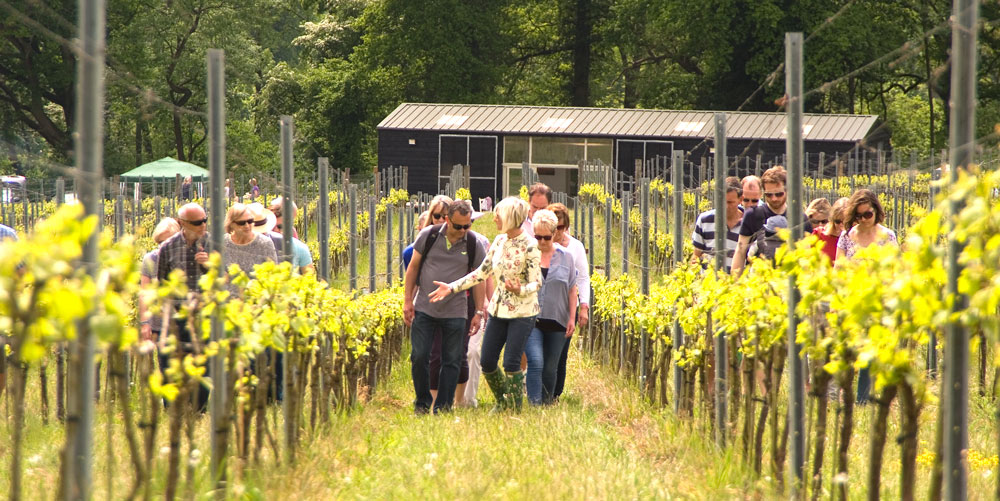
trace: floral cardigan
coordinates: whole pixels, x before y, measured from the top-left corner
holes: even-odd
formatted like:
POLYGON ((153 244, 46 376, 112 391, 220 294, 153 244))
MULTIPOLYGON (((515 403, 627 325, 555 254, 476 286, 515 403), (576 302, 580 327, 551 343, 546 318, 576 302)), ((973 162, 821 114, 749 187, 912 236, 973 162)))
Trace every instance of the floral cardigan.
POLYGON ((492 274, 495 284, 495 290, 489 308, 489 315, 501 318, 519 318, 536 316, 540 310, 537 294, 543 279, 540 266, 541 256, 535 239, 523 232, 511 240, 504 232, 496 237, 480 267, 449 285, 453 293, 466 290, 485 280, 492 274), (504 287, 505 278, 519 278, 521 285, 521 295, 511 292, 504 287))

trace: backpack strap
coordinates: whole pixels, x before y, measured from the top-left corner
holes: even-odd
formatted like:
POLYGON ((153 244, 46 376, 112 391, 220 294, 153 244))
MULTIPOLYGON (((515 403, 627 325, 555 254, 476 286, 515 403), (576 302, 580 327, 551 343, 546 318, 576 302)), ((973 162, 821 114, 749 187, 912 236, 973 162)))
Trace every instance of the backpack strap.
POLYGON ((468 272, 472 272, 474 268, 475 259, 475 255, 477 247, 476 239, 471 232, 472 231, 467 231, 466 236, 466 247, 468 258, 468 272))
POLYGON ((428 254, 435 243, 444 225, 443 224, 440 224, 432 226, 432 230, 429 235, 421 252, 421 259, 418 268, 416 282, 419 288, 420 279, 423 266, 428 254))

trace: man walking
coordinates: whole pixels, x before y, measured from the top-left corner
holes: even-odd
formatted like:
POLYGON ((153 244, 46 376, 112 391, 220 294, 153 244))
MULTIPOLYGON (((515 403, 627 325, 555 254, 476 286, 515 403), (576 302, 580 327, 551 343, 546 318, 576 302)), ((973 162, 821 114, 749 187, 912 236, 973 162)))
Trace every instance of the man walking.
MULTIPOLYGON (((449 204, 444 224, 435 224, 422 230, 416 239, 412 258, 406 272, 404 286, 404 320, 411 328, 411 374, 416 396, 414 406, 417 414, 429 413, 433 402, 434 412, 451 410, 462 359, 468 312, 467 297, 463 294, 453 294, 444 300, 432 303, 428 295, 436 289, 435 281, 450 283, 463 277, 481 264, 486 254, 486 248, 481 237, 470 229, 472 222, 472 207, 467 201, 457 200, 449 204), (437 398, 433 400, 430 391, 429 360, 436 327, 441 331, 442 360, 437 398)), ((476 311, 472 323, 477 325, 484 309, 484 284, 479 284, 473 290, 476 311)))
MULTIPOLYGON (((207 217, 204 209, 198 203, 188 203, 179 208, 177 220, 180 224, 181 230, 161 244, 156 278, 163 283, 174 270, 182 270, 188 291, 188 304, 198 305, 201 292, 199 281, 201 277, 207 270, 205 266, 209 258, 210 244, 207 232, 207 217)), ((171 317, 176 328, 178 347, 184 353, 193 353, 193 344, 192 333, 188 325, 188 317, 171 317)), ((197 409, 204 409, 208 399, 208 389, 204 386, 200 386, 197 404, 197 409)), ((168 357, 161 353, 166 340, 161 338, 160 342, 161 352, 159 356, 161 372, 165 372, 169 361, 168 357)), ((164 315, 172 315, 169 310, 173 309, 176 314, 178 304, 169 304, 164 315)), ((161 336, 165 337, 171 331, 165 323, 161 336)))
MULTIPOLYGON (((778 228, 789 228, 786 216, 787 209, 786 172, 782 166, 776 166, 767 170, 761 178, 765 203, 745 211, 739 232, 740 236, 732 264, 732 275, 737 278, 741 275, 746 263, 751 241, 755 241, 761 254, 773 258, 774 254, 774 249, 782 243, 777 234, 778 228)), ((813 228, 805 216, 800 224, 804 225, 804 234, 810 234, 813 228)))
POLYGON ((534 237, 534 231, 532 218, 538 210, 546 209, 551 203, 552 199, 552 191, 548 186, 543 183, 535 183, 529 189, 529 204, 530 208, 528 217, 521 226, 521 229, 530 236, 534 237))
MULTIPOLYGON (((737 249, 742 219, 744 213, 740 206, 743 190, 738 178, 729 176, 726 180, 726 209, 725 214, 728 231, 726 237, 726 248, 725 271, 729 273, 732 266, 733 256, 737 249)), ((706 267, 715 254, 715 227, 716 209, 711 209, 702 213, 697 217, 692 238, 694 249, 693 257, 694 261, 706 267)))

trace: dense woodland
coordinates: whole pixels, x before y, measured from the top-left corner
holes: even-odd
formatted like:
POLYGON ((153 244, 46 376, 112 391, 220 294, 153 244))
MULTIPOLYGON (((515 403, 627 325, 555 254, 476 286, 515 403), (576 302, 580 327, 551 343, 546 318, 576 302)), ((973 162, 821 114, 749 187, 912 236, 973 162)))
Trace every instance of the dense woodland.
MULTIPOLYGON (((783 89, 784 32, 805 32, 807 112, 877 114, 883 119, 898 153, 925 155, 946 145, 947 138, 951 1, 936 0, 548 0, 108 0, 107 58, 106 173, 115 174, 167 155, 205 165, 207 154, 206 128, 205 49, 226 50, 228 167, 238 172, 275 172, 278 164, 278 115, 292 114, 296 121, 296 164, 309 170, 318 156, 330 156, 334 166, 364 173, 375 164, 377 123, 401 102, 445 102, 720 110, 778 111, 783 89)), ((76 0, 13 0, 0 3, 0 172, 45 177, 61 174, 59 166, 72 164, 74 99, 76 0)), ((1000 3, 984 1, 981 10, 978 136, 994 143, 994 124, 1000 122, 1000 3)))

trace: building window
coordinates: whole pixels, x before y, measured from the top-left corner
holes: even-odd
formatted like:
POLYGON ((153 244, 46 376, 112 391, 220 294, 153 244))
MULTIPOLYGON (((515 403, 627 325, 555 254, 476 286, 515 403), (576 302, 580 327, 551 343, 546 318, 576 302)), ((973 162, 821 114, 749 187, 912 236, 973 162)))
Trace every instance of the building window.
POLYGON ((579 162, 585 160, 585 140, 581 138, 549 137, 532 137, 531 142, 531 164, 564 165, 576 166, 579 162))
POLYGON ((523 162, 529 161, 529 138, 524 136, 506 136, 504 139, 504 157, 503 162, 506 164, 519 164, 523 162))

